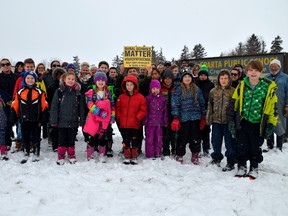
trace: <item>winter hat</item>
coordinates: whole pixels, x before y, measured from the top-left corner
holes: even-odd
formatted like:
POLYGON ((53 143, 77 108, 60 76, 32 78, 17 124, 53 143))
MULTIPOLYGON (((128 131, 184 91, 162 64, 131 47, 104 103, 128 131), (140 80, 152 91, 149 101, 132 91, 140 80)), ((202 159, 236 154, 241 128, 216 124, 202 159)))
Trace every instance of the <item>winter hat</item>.
POLYGON ((171 70, 165 70, 163 74, 163 79, 165 79, 169 77, 170 78, 173 80, 174 78, 174 76, 171 70))
POLYGON ((208 69, 206 65, 204 63, 199 70, 198 75, 198 77, 203 74, 207 76, 208 77, 209 76, 208 71, 208 69))
POLYGON ((52 75, 53 79, 56 80, 57 80, 57 77, 59 74, 62 75, 65 73, 67 73, 67 71, 61 67, 57 67, 57 68, 53 70, 52 75))
POLYGON ((94 83, 97 83, 95 82, 101 80, 106 82, 107 84, 107 77, 105 73, 103 71, 99 70, 95 73, 94 78, 94 83))
POLYGON ((18 61, 15 66, 15 68, 19 67, 21 65, 23 67, 24 67, 24 63, 22 61, 18 61))
POLYGON ((269 67, 271 67, 272 64, 277 64, 281 69, 281 62, 277 59, 273 59, 270 63, 269 67))
POLYGON ((33 71, 27 71, 26 73, 25 71, 23 75, 22 86, 27 86, 27 83, 25 81, 26 77, 29 75, 33 76, 35 80, 35 84, 38 80, 38 77, 36 73, 33 71))
POLYGON ((69 63, 66 68, 66 72, 67 71, 71 68, 73 68, 75 71, 75 65, 73 63, 69 63))
POLYGON ((164 66, 167 66, 165 67, 170 66, 171 66, 171 62, 170 61, 166 61, 164 64, 164 66))
POLYGON ((184 71, 181 76, 180 82, 184 81, 183 80, 183 77, 186 75, 190 75, 192 79, 192 83, 194 80, 193 75, 191 70, 184 70, 184 71))
POLYGON ((156 88, 161 89, 161 85, 159 81, 157 80, 151 80, 149 88, 152 89, 152 88, 156 88))

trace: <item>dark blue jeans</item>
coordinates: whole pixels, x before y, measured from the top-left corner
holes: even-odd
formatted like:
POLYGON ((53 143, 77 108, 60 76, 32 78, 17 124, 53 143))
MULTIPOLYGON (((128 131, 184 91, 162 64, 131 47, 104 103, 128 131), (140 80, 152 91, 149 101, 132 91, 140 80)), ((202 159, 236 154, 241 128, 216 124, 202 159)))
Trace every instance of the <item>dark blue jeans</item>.
POLYGON ((226 149, 225 155, 227 158, 227 162, 230 163, 235 163, 235 156, 234 152, 235 146, 235 139, 233 139, 231 134, 228 128, 228 124, 221 124, 213 123, 212 126, 212 144, 214 152, 211 155, 211 157, 215 160, 219 160, 220 162, 223 158, 223 154, 221 153, 223 138, 224 136, 224 140, 226 149))

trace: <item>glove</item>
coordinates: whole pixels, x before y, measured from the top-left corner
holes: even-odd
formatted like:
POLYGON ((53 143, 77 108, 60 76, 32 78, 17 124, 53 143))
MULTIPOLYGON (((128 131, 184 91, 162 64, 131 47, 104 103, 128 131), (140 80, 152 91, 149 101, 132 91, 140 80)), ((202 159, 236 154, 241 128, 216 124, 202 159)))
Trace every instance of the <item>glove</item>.
POLYGON ((264 138, 267 139, 270 137, 274 130, 274 126, 270 123, 268 123, 268 124, 265 131, 264 138))
POLYGON ((200 130, 202 131, 204 128, 206 124, 206 116, 202 116, 200 123, 200 130))
POLYGON ((171 130, 174 131, 178 131, 180 128, 180 122, 178 118, 179 117, 174 117, 174 119, 171 124, 171 130))
POLYGON ((107 116, 107 111, 100 109, 102 110, 100 110, 98 115, 102 118, 105 119, 107 116))
POLYGON ((235 123, 234 121, 230 121, 228 124, 228 128, 233 138, 236 138, 236 134, 235 123))

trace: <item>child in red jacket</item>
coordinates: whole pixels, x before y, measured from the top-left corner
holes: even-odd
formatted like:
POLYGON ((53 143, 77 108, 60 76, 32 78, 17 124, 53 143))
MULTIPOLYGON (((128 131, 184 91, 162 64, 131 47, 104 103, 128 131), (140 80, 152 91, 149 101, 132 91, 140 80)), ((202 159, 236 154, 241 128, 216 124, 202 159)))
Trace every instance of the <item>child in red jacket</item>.
POLYGON ((144 96, 138 93, 139 87, 137 79, 135 76, 127 75, 129 76, 125 77, 122 83, 122 89, 124 93, 120 95, 117 101, 116 108, 116 118, 119 123, 123 138, 124 153, 125 159, 123 163, 126 164, 137 164, 137 148, 138 150, 137 137, 141 121, 146 115, 146 100, 144 96))

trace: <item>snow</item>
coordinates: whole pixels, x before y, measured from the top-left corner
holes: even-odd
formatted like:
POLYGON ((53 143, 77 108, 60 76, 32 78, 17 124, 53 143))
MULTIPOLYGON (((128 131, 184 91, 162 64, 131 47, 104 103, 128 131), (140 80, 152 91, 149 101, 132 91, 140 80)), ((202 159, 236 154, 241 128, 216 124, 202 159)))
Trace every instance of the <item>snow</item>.
MULTIPOLYGON (((163 160, 140 159, 139 164, 134 166, 122 164, 122 159, 117 155, 121 147, 121 138, 117 129, 114 124, 114 158, 109 158, 106 164, 93 161, 87 162, 85 150, 86 146, 80 131, 77 136, 79 140, 76 144, 76 155, 78 162, 73 165, 66 163, 62 166, 56 165, 57 156, 48 145, 47 139, 41 142, 41 161, 32 163, 31 159, 26 164, 20 165, 21 153, 9 154, 10 161, 0 161, 0 216, 27 215, 31 216, 35 215, 39 216, 78 215, 84 216, 95 215, 135 215, 140 216, 145 215, 175 215, 220 216, 231 215, 240 216, 259 215, 263 216, 268 215, 278 216, 287 215, 288 207, 288 165, 287 160, 288 152, 284 143, 284 152, 272 151, 264 154, 264 160, 260 165, 259 178, 253 181, 246 178, 234 178, 235 170, 223 173, 220 168, 212 165, 206 166, 209 162, 210 158, 201 158, 199 166, 192 165, 190 161, 191 154, 187 148, 183 166, 170 158, 163 160)), ((225 166, 224 159, 220 165, 225 166)))

